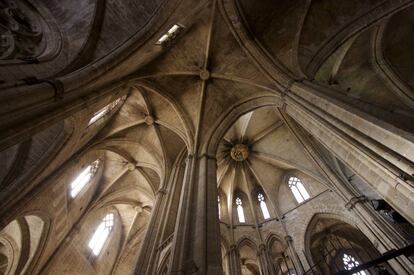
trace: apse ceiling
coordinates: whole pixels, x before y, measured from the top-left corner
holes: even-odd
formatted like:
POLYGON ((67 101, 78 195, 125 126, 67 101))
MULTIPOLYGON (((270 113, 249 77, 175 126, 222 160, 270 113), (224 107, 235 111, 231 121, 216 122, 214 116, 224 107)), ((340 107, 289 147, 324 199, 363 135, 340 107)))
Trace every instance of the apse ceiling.
POLYGON ((218 186, 225 194, 229 195, 233 194, 236 190, 247 194, 254 190, 262 190, 269 195, 276 195, 269 192, 279 189, 273 187, 280 185, 289 170, 292 172, 300 171, 324 183, 322 175, 318 172, 319 170, 309 158, 303 147, 295 138, 287 127, 279 114, 279 110, 274 107, 263 107, 242 115, 229 129, 224 136, 218 148, 217 155, 218 165, 217 176, 218 186))

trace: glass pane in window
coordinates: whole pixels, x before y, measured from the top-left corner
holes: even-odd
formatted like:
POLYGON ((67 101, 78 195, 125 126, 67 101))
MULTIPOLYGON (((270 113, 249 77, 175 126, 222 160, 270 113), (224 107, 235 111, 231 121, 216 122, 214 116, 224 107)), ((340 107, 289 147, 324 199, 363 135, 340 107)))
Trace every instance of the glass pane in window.
POLYGON ((299 191, 304 199, 305 200, 309 199, 309 197, 310 197, 308 193, 301 182, 298 182, 297 185, 297 189, 298 187, 299 191))
MULTIPOLYGON (((350 270, 355 267, 359 266, 359 262, 352 256, 344 253, 342 261, 343 260, 344 267, 346 270, 350 270)), ((363 271, 358 272, 352 274, 354 275, 365 275, 367 274, 363 271)))
POLYGON ((220 202, 220 197, 218 197, 218 213, 219 219, 221 219, 221 215, 220 202))
POLYGON ((291 189, 292 192, 294 196, 298 203, 300 203, 304 201, 304 200, 301 195, 299 191, 296 186, 292 186, 291 189))
POLYGON ((114 217, 113 213, 108 213, 104 218, 96 230, 94 234, 89 242, 88 246, 92 251, 95 256, 99 255, 100 251, 102 250, 103 246, 105 243, 114 224, 114 217))
POLYGON ((300 180, 301 179, 299 179, 295 177, 290 177, 288 183, 288 185, 296 199, 298 203, 300 203, 310 198, 310 196, 300 180))
POLYGON ((91 172, 91 165, 90 165, 82 171, 78 176, 71 184, 71 197, 74 198, 83 188, 89 181, 90 180, 92 175, 91 172))
POLYGON ((237 207, 238 218, 240 223, 245 223, 244 211, 242 206, 240 205, 238 206, 237 207))
POLYGON ((266 203, 263 200, 262 202, 261 200, 260 205, 264 219, 266 219, 270 218, 270 215, 268 211, 266 203))
POLYGON ((111 110, 115 108, 118 103, 126 97, 124 95, 124 97, 116 99, 116 100, 107 105, 103 108, 97 111, 90 120, 88 124, 88 126, 89 126, 94 123, 101 118, 111 111, 111 110))
POLYGON ((80 191, 84 188, 86 184, 90 181, 97 169, 99 164, 99 160, 95 160, 92 164, 87 166, 77 177, 71 184, 70 187, 70 194, 72 198, 76 197, 80 191))
POLYGON ((242 205, 242 203, 241 199, 237 197, 236 200, 237 210, 238 218, 240 223, 245 223, 245 219, 244 212, 242 205))

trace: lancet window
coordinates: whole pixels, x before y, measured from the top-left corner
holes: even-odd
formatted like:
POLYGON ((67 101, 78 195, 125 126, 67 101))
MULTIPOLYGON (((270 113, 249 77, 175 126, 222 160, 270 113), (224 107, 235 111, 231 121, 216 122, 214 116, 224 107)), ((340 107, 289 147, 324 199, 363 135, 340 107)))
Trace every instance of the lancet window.
POLYGON ((85 168, 76 178, 71 184, 70 187, 70 194, 72 198, 75 198, 79 193, 90 181, 96 172, 98 168, 99 164, 99 160, 96 160, 85 168))
POLYGON ((116 107, 125 97, 120 97, 122 98, 119 98, 110 103, 101 109, 97 111, 89 121, 88 126, 92 125, 93 124, 101 118, 103 117, 116 107))
POLYGON ((288 181, 288 185, 290 189, 298 203, 303 203, 301 202, 305 201, 310 198, 310 195, 309 194, 303 185, 303 184, 299 178, 295 177, 290 177, 288 181))
POLYGON ((262 212, 264 219, 266 219, 270 218, 270 215, 266 204, 264 195, 261 193, 258 194, 258 199, 262 212))
POLYGON ((103 219, 99 226, 97 228, 88 245, 94 255, 97 256, 101 251, 113 228, 114 224, 114 214, 112 213, 108 213, 103 219))
POLYGON ((245 223, 245 219, 244 212, 242 204, 242 200, 238 197, 236 199, 236 203, 238 218, 240 223, 245 223))

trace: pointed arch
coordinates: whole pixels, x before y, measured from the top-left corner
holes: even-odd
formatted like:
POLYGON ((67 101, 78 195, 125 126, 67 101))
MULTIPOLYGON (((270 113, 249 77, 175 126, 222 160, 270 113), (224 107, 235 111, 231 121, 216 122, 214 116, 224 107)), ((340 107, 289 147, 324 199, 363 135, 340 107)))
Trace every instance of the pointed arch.
POLYGON ((0 231, 0 242, 6 249, 7 255, 3 255, 7 258, 7 264, 6 271, 9 272, 4 274, 34 274, 39 267, 39 260, 44 251, 48 239, 50 227, 50 218, 46 213, 39 211, 31 211, 23 214, 11 222, 0 231))

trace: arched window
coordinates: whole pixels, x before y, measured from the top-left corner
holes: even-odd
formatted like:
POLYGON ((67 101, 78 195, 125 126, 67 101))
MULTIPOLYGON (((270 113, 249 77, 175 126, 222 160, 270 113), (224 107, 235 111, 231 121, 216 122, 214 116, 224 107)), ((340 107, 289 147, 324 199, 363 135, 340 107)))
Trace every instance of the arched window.
POLYGON ((114 225, 114 213, 110 213, 105 216, 92 237, 88 245, 92 252, 95 256, 99 255, 99 254, 103 247, 114 225))
MULTIPOLYGON (((345 270, 350 270, 355 267, 359 266, 360 263, 352 256, 345 253, 344 252, 343 258, 343 262, 345 270)), ((363 271, 360 271, 356 273, 353 273, 353 275, 365 275, 367 274, 363 271)))
POLYGON ((236 199, 236 204, 237 208, 238 218, 240 223, 245 223, 245 219, 244 212, 242 205, 242 201, 238 196, 236 199))
POLYGON ((89 127, 91 125, 107 114, 117 106, 121 101, 121 100, 125 99, 125 96, 122 97, 117 99, 107 105, 101 109, 96 112, 90 120, 88 124, 89 127))
POLYGON ((310 198, 309 194, 308 193, 304 187, 300 179, 299 179, 295 177, 290 177, 288 181, 289 188, 290 188, 294 196, 298 203, 300 203, 310 198))
POLYGON ((221 215, 220 202, 220 197, 219 196, 217 197, 218 203, 218 213, 219 219, 221 219, 221 215))
POLYGON ((270 218, 270 216, 263 194, 259 193, 258 195, 258 199, 262 212, 264 219, 266 219, 270 218))
POLYGON ((77 195, 85 186, 91 179, 97 170, 99 164, 99 160, 96 160, 91 164, 86 167, 77 177, 71 184, 70 189, 70 194, 72 198, 75 198, 77 195))

